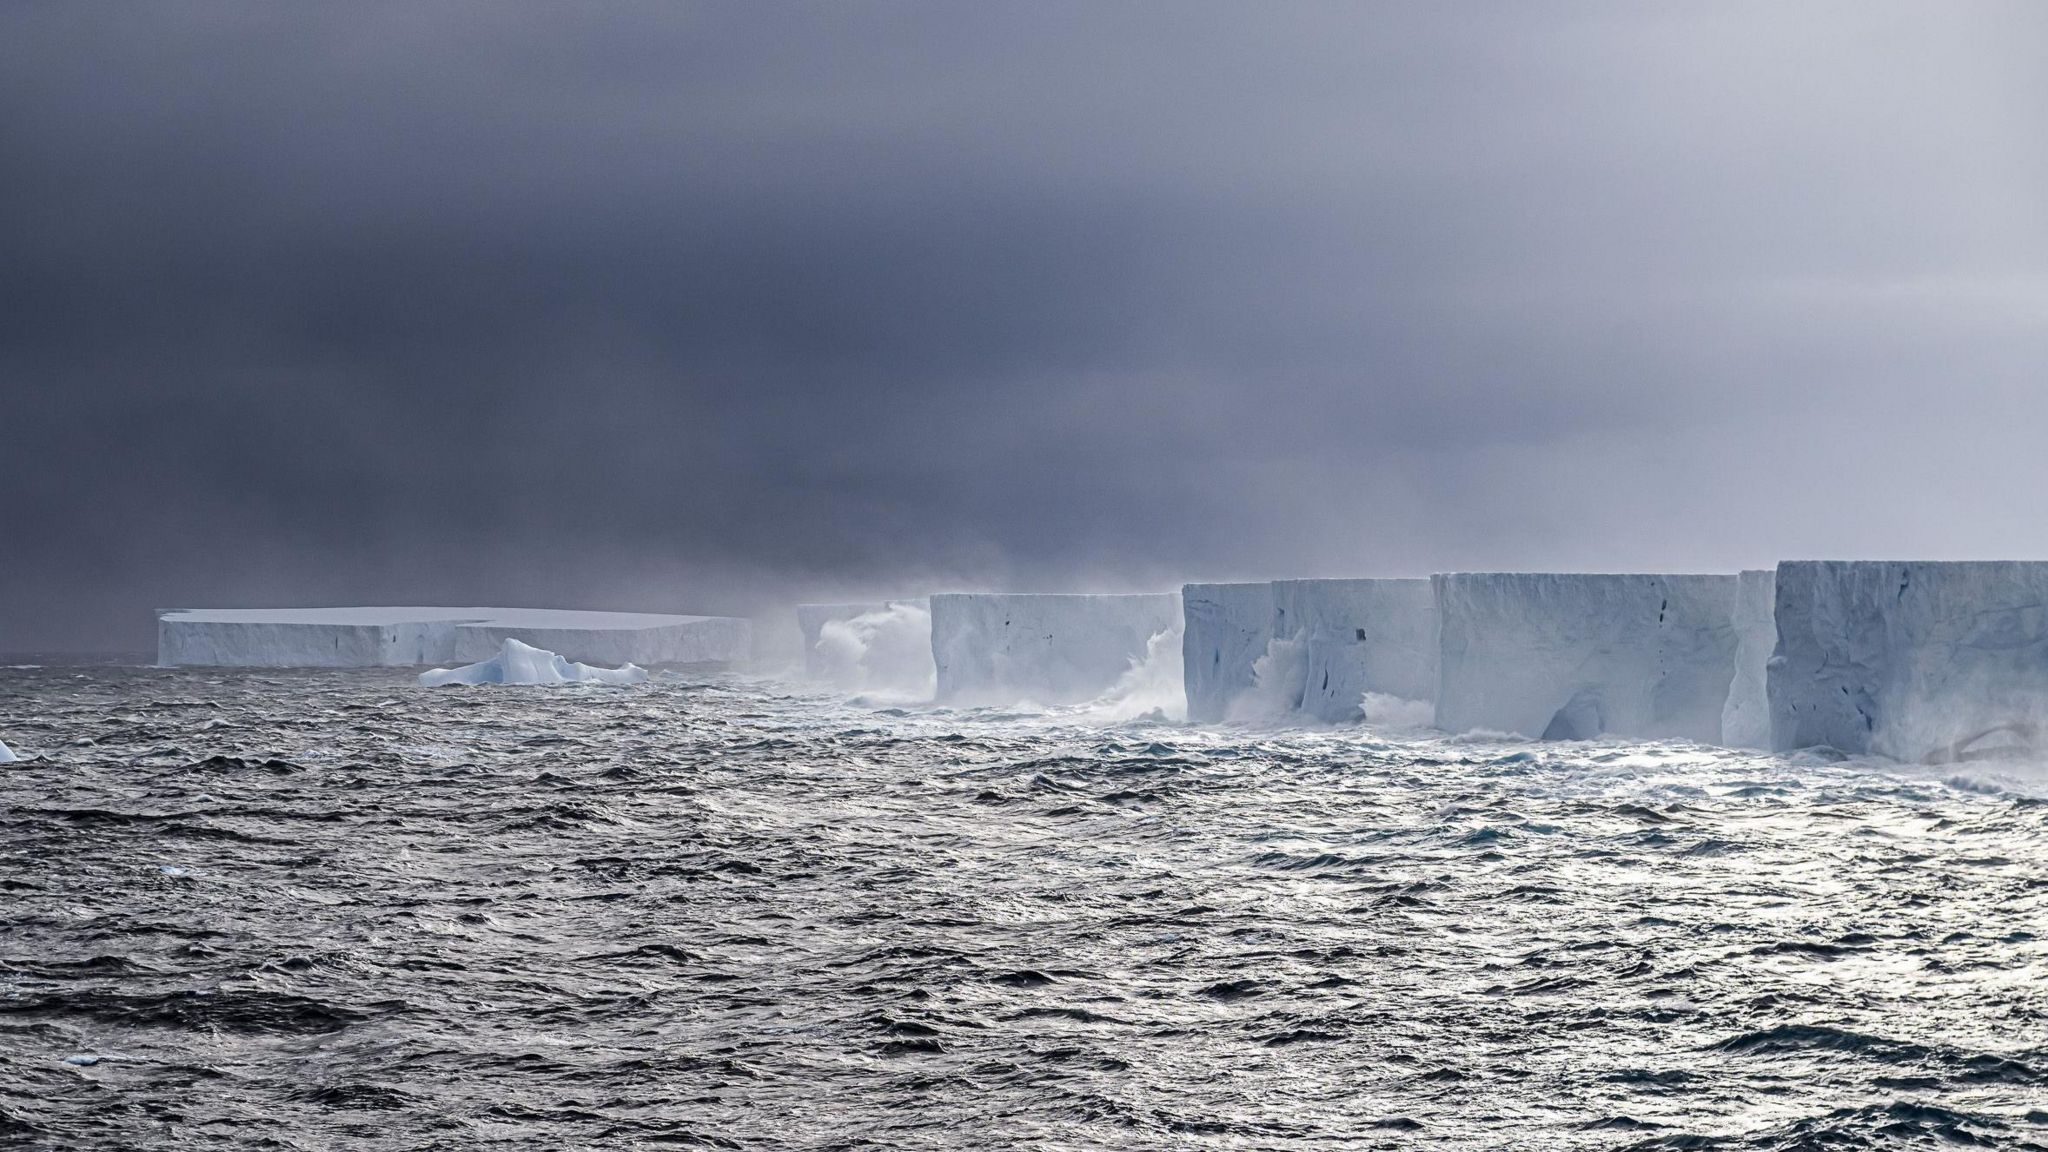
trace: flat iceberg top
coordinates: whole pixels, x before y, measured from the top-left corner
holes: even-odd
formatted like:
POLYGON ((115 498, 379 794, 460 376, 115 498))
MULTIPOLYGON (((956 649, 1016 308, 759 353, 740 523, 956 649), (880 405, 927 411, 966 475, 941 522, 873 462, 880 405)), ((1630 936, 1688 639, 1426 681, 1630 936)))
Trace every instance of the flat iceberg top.
POLYGON ((990 593, 944 593, 932 595, 929 600, 955 602, 976 601, 1033 604, 1043 604, 1047 606, 1149 602, 1161 602, 1171 598, 1177 602, 1178 592, 1134 593, 1024 593, 994 592, 990 593))
POLYGON ((1592 572, 1492 571, 1481 570, 1437 573, 1431 579, 1453 578, 1558 583, 1593 580, 1602 581, 1621 579, 1654 579, 1677 580, 1724 579, 1734 578, 1737 573, 1592 572))
POLYGON ((722 618, 709 616, 534 608, 416 607, 364 607, 164 610, 158 619, 178 623, 271 624, 374 626, 407 623, 454 623, 504 628, 606 630, 634 630, 665 627, 722 618))
POLYGON ((631 684, 646 682, 648 673, 630 663, 614 670, 569 661, 555 653, 508 638, 504 640, 497 655, 487 660, 451 669, 439 669, 420 674, 418 681, 423 688, 456 684, 479 685, 542 685, 572 683, 631 684))

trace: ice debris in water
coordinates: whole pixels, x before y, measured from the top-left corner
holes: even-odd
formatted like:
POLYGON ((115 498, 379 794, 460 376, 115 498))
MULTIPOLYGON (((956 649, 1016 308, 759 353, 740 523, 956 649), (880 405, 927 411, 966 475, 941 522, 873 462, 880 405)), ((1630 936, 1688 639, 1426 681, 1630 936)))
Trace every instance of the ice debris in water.
POLYGON ((430 670, 418 676, 420 685, 430 687, 454 684, 515 684, 530 685, 572 683, 631 684, 647 681, 648 673, 631 662, 614 670, 569 661, 555 653, 507 637, 497 656, 480 662, 455 668, 430 670))
POLYGON ((0 741, 0 763, 13 763, 19 759, 16 755, 8 746, 4 741, 0 741))

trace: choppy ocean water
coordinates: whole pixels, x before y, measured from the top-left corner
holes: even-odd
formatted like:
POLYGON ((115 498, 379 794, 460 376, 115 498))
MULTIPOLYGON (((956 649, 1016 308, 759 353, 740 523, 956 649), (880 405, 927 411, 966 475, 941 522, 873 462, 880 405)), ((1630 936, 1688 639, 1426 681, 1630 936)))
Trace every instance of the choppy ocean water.
POLYGON ((0 734, 29 760, 0 767, 0 1144, 30 1147, 469 1148, 1679 1148, 2048 1147, 2048 773, 2021 765, 1947 773, 1663 745, 1508 743, 1357 730, 1301 732, 878 707, 768 682, 661 677, 643 688, 418 689, 402 671, 269 673, 43 668, 0 671, 0 734))

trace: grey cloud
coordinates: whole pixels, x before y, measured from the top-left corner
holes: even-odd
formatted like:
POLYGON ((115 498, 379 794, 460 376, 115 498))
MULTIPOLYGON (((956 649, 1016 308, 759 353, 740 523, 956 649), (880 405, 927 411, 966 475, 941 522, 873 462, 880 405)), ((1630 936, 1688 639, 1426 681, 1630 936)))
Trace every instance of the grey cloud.
POLYGON ((2048 344, 2048 84, 2035 59, 2048 19, 2035 4, 1644 5, 736 4, 579 6, 527 4, 8 6, 0 23, 0 430, 10 481, 0 509, 0 649, 143 647, 150 606, 204 602, 491 601, 751 611, 786 597, 952 584, 1139 588, 1192 578, 1501 567, 1730 567, 1798 554, 2040 555, 2048 538, 2018 494, 2035 488, 2048 344))

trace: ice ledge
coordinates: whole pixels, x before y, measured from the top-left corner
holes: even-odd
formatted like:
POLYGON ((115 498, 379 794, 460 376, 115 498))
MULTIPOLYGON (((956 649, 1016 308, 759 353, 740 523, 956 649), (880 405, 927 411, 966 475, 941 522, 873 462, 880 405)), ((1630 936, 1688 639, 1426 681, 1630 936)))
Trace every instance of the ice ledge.
POLYGON ((745 619, 690 615, 523 608, 367 606, 361 607, 260 609, 180 609, 159 612, 159 664, 166 666, 279 667, 358 667, 431 665, 486 660, 499 652, 506 639, 515 639, 593 664, 734 664, 747 658, 751 644, 751 625, 745 619))

